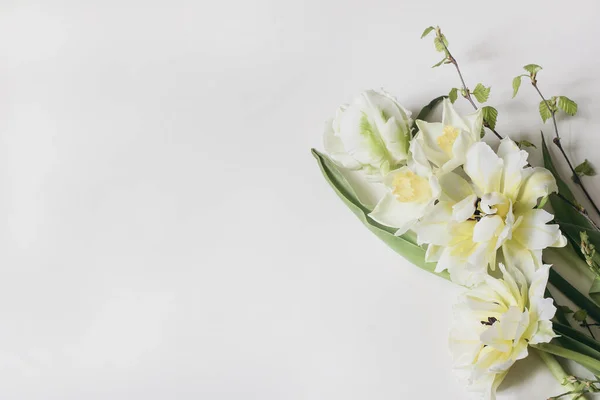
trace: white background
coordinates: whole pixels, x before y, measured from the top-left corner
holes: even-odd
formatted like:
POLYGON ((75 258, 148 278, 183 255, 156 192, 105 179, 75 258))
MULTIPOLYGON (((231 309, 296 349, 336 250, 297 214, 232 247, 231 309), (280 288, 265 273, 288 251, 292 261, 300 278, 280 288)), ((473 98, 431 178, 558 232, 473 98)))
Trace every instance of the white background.
MULTIPOLYGON (((600 124, 594 112, 599 108, 598 48, 600 3, 596 1, 356 1, 340 0, 268 1, 2 1, 0 16, 0 399, 208 399, 315 400, 466 399, 466 391, 453 375, 446 344, 452 302, 460 289, 407 263, 367 231, 327 186, 308 150, 320 146, 323 122, 361 90, 384 87, 413 111, 459 82, 452 67, 430 68, 440 57, 429 40, 418 39, 425 26, 440 23, 471 87, 480 81, 493 87, 490 102, 500 110, 498 130, 505 135, 538 143, 541 125, 532 88, 525 83, 517 99, 511 100, 511 80, 525 63, 541 63, 540 86, 548 95, 565 94, 581 103, 578 117, 559 122, 570 155, 579 162, 588 157, 599 166, 598 135, 600 124)), ((562 391, 535 355, 515 366, 499 392, 499 399, 543 399, 562 391)), ((600 194, 600 179, 587 180, 592 192, 600 194)), ((470 113, 469 105, 459 99, 459 110, 470 113)))

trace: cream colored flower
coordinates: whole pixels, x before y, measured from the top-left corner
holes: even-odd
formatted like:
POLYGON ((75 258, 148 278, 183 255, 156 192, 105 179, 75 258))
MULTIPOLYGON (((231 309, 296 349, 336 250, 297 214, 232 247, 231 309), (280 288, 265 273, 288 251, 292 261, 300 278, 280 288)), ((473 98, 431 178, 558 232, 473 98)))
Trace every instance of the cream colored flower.
POLYGON ((466 154, 472 145, 480 141, 483 119, 483 115, 481 109, 475 113, 465 117, 461 117, 454 109, 452 104, 447 98, 443 102, 443 114, 441 123, 431 123, 419 120, 415 121, 420 131, 415 138, 420 142, 428 159, 437 167, 436 174, 441 175, 450 172, 464 163, 466 159, 466 154))
POLYGON ((410 147, 411 155, 407 166, 402 167, 387 174, 383 180, 383 183, 387 189, 386 193, 369 216, 378 222, 387 226, 398 228, 396 234, 401 235, 413 226, 417 221, 431 210, 440 194, 440 188, 437 178, 432 174, 431 167, 424 154, 418 142, 413 140, 410 147))
POLYGON ((551 320, 556 311, 551 298, 543 298, 548 279, 549 265, 541 266, 534 274, 530 286, 522 273, 516 268, 499 265, 504 278, 497 279, 487 275, 483 281, 463 294, 455 308, 455 316, 449 342, 456 369, 467 378, 471 390, 480 391, 486 400, 495 399, 495 391, 509 369, 516 361, 528 356, 528 345, 548 342, 557 336, 553 333, 551 320))
POLYGON ((412 122, 411 113, 405 109, 388 93, 370 90, 362 93, 349 105, 340 107, 334 120, 327 124, 324 136, 324 148, 332 160, 344 168, 363 171, 373 179, 380 179, 390 171, 398 167, 407 160, 410 140, 411 136, 410 129, 412 122))
POLYGON ((436 272, 448 269, 454 282, 468 286, 478 283, 487 275, 488 264, 494 270, 499 249, 507 264, 519 265, 528 280, 541 265, 541 251, 547 247, 561 247, 566 245, 566 239, 560 232, 558 225, 548 225, 553 216, 544 210, 535 208, 540 198, 558 190, 552 173, 545 169, 526 167, 528 154, 507 138, 501 142, 497 155, 487 144, 481 142, 474 144, 467 153, 464 169, 465 174, 471 179, 470 183, 455 173, 440 177, 442 196, 431 212, 414 227, 420 243, 428 243, 427 261, 437 262, 436 272))

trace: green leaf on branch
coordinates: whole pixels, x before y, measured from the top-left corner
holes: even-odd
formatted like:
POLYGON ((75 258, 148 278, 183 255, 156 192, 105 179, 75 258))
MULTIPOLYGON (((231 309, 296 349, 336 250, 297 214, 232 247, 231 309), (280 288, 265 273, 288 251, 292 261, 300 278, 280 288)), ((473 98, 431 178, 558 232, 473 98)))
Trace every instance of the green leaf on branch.
POLYGON ((483 119, 486 126, 490 128, 491 129, 495 129, 497 119, 498 115, 498 111, 493 107, 489 106, 486 106, 482 108, 483 119))
POLYGON ((596 175, 595 169, 593 167, 586 158, 585 161, 579 165, 575 168, 575 172, 579 177, 584 176, 592 176, 596 175))
POLYGON ((584 309, 581 309, 579 310, 573 314, 573 319, 579 322, 584 322, 587 318, 588 314, 587 313, 584 309))
POLYGON ((572 100, 565 96, 559 96, 558 99, 558 107, 563 111, 568 114, 568 115, 573 116, 577 113, 578 109, 578 107, 576 103, 572 100))
POLYGON ((458 94, 458 89, 456 88, 452 88, 449 93, 448 97, 451 102, 452 103, 453 103, 457 100, 458 94))
POLYGON ((540 115, 544 123, 549 119, 552 117, 552 113, 550 109, 549 109, 546 101, 542 100, 539 105, 539 109, 540 115))
POLYGON ((434 44, 437 51, 440 52, 445 52, 448 45, 448 42, 444 34, 440 35, 442 36, 437 36, 434 40, 434 44))
POLYGON ((532 147, 537 149, 537 148, 534 144, 529 141, 525 140, 520 140, 522 141, 518 141, 517 144, 521 149, 527 147, 532 147))
POLYGON ((513 98, 516 96, 520 87, 521 83, 522 75, 515 77, 512 82, 513 92, 513 98))
POLYGON ((435 68, 441 66, 445 61, 446 63, 447 58, 445 58, 443 59, 437 63, 432 66, 432 68, 435 68))
POLYGON ((430 26, 424 30, 421 36, 421 39, 425 37, 436 28, 432 26, 430 26))
POLYGON ((484 103, 488 100, 491 88, 490 87, 486 87, 480 83, 478 83, 472 93, 475 97, 479 103, 484 103))
POLYGON ((523 68, 532 75, 534 75, 541 70, 542 70, 542 67, 536 64, 527 64, 529 65, 525 65, 523 68))

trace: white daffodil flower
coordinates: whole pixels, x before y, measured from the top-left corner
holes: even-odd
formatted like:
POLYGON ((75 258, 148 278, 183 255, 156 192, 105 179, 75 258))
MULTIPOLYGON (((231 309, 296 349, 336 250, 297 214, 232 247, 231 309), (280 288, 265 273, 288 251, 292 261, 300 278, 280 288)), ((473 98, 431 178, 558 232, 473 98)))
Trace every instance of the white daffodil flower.
POLYGON ((513 266, 519 265, 528 280, 541 265, 541 251, 547 247, 561 247, 566 245, 566 239, 560 232, 558 225, 548 225, 553 216, 542 209, 535 208, 540 198, 558 190, 552 173, 545 169, 526 167, 528 154, 509 139, 504 139, 501 143, 497 154, 484 142, 475 143, 467 153, 464 172, 471 180, 471 185, 457 174, 450 174, 440 177, 440 184, 443 195, 428 215, 423 218, 414 228, 420 242, 436 246, 427 252, 427 261, 437 262, 436 272, 448 269, 454 282, 470 287, 486 277, 488 265, 494 270, 497 253, 501 249, 505 262, 513 266))
POLYGON ((518 268, 500 266, 504 278, 497 279, 487 275, 481 283, 470 289, 460 297, 459 302, 454 309, 455 313, 449 343, 455 367, 460 375, 466 375, 470 390, 480 392, 485 400, 494 400, 496 389, 502 381, 509 369, 517 361, 528 356, 528 345, 548 342, 557 336, 553 333, 551 320, 556 311, 551 298, 544 298, 550 266, 544 264, 535 272, 529 286, 525 277, 518 268))
POLYGON ((481 109, 471 115, 464 117, 459 116, 448 99, 443 100, 443 114, 441 123, 431 123, 419 120, 416 121, 419 131, 415 138, 420 142, 428 159, 439 169, 435 172, 440 175, 450 172, 464 163, 467 152, 472 145, 480 141, 482 127, 483 125, 483 115, 481 109))
POLYGON ((413 226, 417 221, 431 210, 440 194, 440 188, 437 178, 433 175, 430 164, 427 160, 418 142, 412 140, 410 148, 411 157, 407 166, 402 167, 387 174, 383 180, 387 191, 375 208, 369 215, 374 220, 384 225, 397 228, 396 235, 401 235, 413 226))
POLYGON ((411 135, 410 130, 412 122, 411 113, 404 108, 388 93, 369 90, 357 96, 351 104, 340 107, 334 120, 326 125, 324 136, 324 148, 332 160, 342 167, 354 170, 362 170, 373 179, 379 180, 390 171, 398 167, 407 160, 411 135))

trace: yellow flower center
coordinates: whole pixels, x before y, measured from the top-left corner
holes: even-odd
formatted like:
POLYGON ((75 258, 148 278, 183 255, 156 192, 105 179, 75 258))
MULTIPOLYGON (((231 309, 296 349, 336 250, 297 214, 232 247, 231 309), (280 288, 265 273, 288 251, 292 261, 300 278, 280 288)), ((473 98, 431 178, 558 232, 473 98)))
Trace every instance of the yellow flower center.
POLYGON ((457 128, 449 125, 445 125, 443 129, 442 134, 437 139, 437 144, 448 156, 452 157, 453 153, 452 149, 455 142, 460 132, 461 131, 457 128))
POLYGON ((496 208, 496 215, 501 216, 499 217, 505 218, 509 210, 510 204, 508 201, 508 200, 505 201, 499 204, 494 205, 494 208, 496 208))
POLYGON ((428 180, 415 174, 411 170, 406 170, 397 173, 394 177, 392 183, 392 192, 398 201, 403 202, 418 202, 430 200, 432 193, 428 180))

